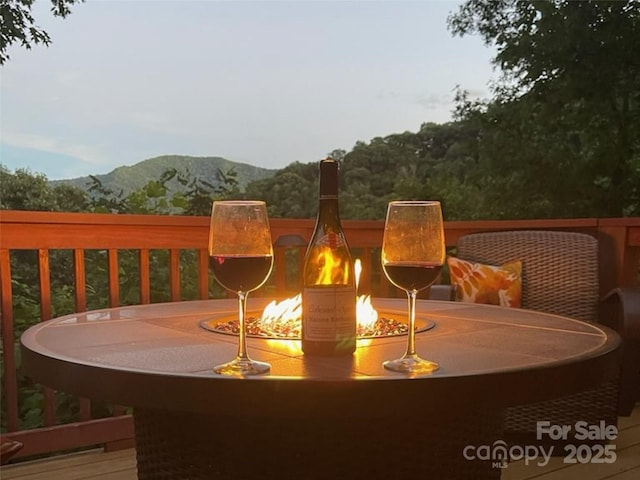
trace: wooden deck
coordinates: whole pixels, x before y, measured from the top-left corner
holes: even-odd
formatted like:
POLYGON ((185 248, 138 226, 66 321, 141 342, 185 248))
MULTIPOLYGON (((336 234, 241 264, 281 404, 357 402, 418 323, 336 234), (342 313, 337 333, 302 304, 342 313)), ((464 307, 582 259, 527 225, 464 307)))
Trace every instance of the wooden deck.
MULTIPOLYGON (((640 478, 640 404, 630 417, 621 417, 619 421, 619 437, 611 443, 615 445, 616 461, 611 464, 600 463, 574 464, 565 464, 562 457, 552 458, 546 466, 539 466, 534 462, 528 466, 522 461, 512 463, 502 470, 502 480, 635 480, 640 478)), ((22 480, 133 480, 137 479, 136 470, 135 449, 129 449, 113 452, 106 452, 95 450, 45 459, 12 464, 1 467, 0 476, 3 480, 17 479, 22 480)))

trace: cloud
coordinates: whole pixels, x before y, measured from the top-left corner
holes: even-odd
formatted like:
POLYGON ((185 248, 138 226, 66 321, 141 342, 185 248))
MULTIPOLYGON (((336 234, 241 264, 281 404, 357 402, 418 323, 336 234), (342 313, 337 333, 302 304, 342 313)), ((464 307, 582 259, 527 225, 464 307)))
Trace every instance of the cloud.
POLYGON ((453 108, 454 96, 454 92, 440 93, 429 93, 401 92, 388 90, 380 93, 375 98, 390 105, 399 104, 403 104, 407 106, 420 107, 415 113, 424 116, 425 109, 429 114, 429 121, 445 122, 450 120, 450 113, 453 108))
POLYGON ((2 132, 2 143, 11 146, 20 148, 37 150, 76 158, 84 163, 94 166, 101 166, 110 164, 110 159, 98 148, 93 145, 70 142, 64 138, 34 134, 28 134, 9 132, 2 132))

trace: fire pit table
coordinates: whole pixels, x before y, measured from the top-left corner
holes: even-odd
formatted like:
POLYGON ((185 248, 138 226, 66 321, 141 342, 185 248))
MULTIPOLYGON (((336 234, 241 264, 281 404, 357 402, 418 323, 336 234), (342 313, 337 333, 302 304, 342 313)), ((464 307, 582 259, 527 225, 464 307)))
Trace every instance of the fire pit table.
MULTIPOLYGON (((63 391, 134 407, 139 479, 270 479, 274 478, 321 479, 348 478, 467 479, 500 478, 500 470, 493 460, 470 459, 464 447, 491 446, 501 435, 501 414, 507 406, 543 400, 587 389, 616 374, 620 337, 609 329, 575 320, 531 311, 450 302, 418 301, 418 317, 435 325, 416 335, 417 353, 440 364, 440 369, 429 376, 412 377, 384 370, 382 361, 402 355, 406 344, 405 336, 361 340, 352 358, 324 358, 303 356, 298 341, 248 338, 249 355, 271 364, 271 374, 242 378, 221 377, 211 372, 214 365, 234 358, 238 339, 201 328, 201 322, 218 316, 227 317, 237 310, 236 300, 210 300, 115 308, 65 316, 31 327, 22 337, 23 372, 41 383, 63 391)), ((374 306, 387 315, 406 318, 405 299, 373 299, 374 306)), ((260 311, 266 301, 257 298, 249 300, 249 311, 260 311)))

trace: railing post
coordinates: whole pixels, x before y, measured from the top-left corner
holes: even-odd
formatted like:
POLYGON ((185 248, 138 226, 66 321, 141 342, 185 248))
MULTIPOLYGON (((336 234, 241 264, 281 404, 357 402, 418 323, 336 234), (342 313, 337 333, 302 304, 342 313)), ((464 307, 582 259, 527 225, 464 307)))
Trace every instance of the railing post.
POLYGON ((111 248, 107 250, 108 266, 109 301, 109 307, 116 307, 120 306, 119 272, 118 249, 111 248))
MULTIPOLYGON (((295 249, 300 256, 301 247, 305 247, 307 243, 300 235, 294 234, 286 234, 278 237, 274 243, 274 262, 276 291, 277 295, 288 295, 286 281, 286 251, 290 249, 295 249)), ((303 265, 300 262, 300 267, 303 265)))
POLYGON ((637 286, 640 263, 640 244, 636 245, 632 242, 630 236, 633 226, 629 224, 628 219, 598 219, 598 238, 600 245, 600 286, 601 294, 605 294, 615 287, 624 287, 637 286))
POLYGON ((148 249, 144 248, 139 250, 139 258, 138 263, 139 265, 140 287, 139 295, 141 304, 148 304, 151 302, 150 295, 150 253, 148 249))
POLYGON ((17 372, 15 360, 15 352, 13 306, 13 298, 11 277, 10 254, 8 249, 0 249, 0 281, 2 346, 4 359, 4 382, 2 386, 5 394, 6 424, 8 432, 12 432, 18 430, 17 372))
POLYGON ((199 298, 203 300, 208 299, 209 295, 209 270, 208 272, 209 264, 209 260, 208 249, 199 249, 198 252, 198 284, 199 298))
POLYGON ((169 274, 170 284, 170 295, 171 301, 176 302, 181 300, 180 271, 180 250, 173 248, 169 250, 169 268, 170 276, 169 274))

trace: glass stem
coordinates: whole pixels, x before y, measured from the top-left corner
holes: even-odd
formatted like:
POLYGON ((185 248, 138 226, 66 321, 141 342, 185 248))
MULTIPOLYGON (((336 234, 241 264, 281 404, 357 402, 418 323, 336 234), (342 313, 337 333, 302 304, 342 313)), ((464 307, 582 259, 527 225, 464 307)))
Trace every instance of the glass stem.
POLYGON ((407 350, 404 357, 416 357, 415 340, 415 314, 417 290, 407 290, 408 300, 408 313, 409 313, 407 350))
POLYGON ((249 358, 247 353, 246 340, 246 328, 245 324, 246 314, 246 304, 248 292, 238 292, 238 303, 239 311, 238 309, 239 330, 238 335, 239 333, 238 349, 237 358, 240 360, 248 360, 249 358))

